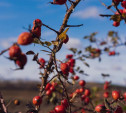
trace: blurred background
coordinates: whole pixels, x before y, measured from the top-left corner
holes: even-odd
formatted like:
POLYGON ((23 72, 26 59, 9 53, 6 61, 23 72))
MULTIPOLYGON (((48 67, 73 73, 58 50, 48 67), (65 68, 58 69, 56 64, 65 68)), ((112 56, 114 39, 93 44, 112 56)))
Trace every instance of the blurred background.
MULTIPOLYGON (((49 3, 51 0, 14 0, 1 0, 0 3, 0 51, 1 51, 7 48, 15 42, 16 42, 18 37, 20 33, 27 31, 29 25, 33 26, 32 25, 33 20, 38 18, 42 20, 43 23, 57 30, 59 29, 62 24, 63 18, 65 14, 66 10, 65 4, 61 6, 57 5, 52 5, 49 3)), ((99 14, 112 14, 111 10, 107 10, 98 0, 90 0, 86 1, 82 1, 74 11, 69 20, 68 23, 74 25, 80 24, 84 24, 84 26, 77 28, 70 28, 67 34, 69 35, 70 39, 68 43, 63 45, 63 47, 59 53, 57 53, 57 59, 64 59, 66 55, 72 53, 67 48, 73 47, 81 49, 91 44, 88 41, 84 40, 83 37, 92 33, 93 32, 98 32, 97 39, 101 40, 107 37, 108 31, 112 30, 118 32, 120 37, 123 39, 125 38, 125 25, 122 21, 120 27, 113 27, 112 25, 113 21, 111 21, 107 18, 100 17, 99 14)), ((81 75, 81 78, 91 82, 103 82, 106 80, 112 80, 112 84, 126 85, 126 76, 125 78, 126 69, 125 62, 126 64, 126 59, 125 47, 120 47, 115 50, 121 54, 118 56, 109 57, 106 55, 102 55, 102 62, 98 63, 98 59, 92 60, 87 60, 90 66, 90 68, 82 65, 85 72, 91 76, 86 77, 81 75), (100 73, 104 73, 112 75, 109 78, 103 79, 100 73)), ((16 68, 14 63, 7 60, 4 56, 8 57, 8 53, 6 53, 0 57, 0 80, 7 80, 11 81, 20 80, 34 80, 38 81, 40 76, 38 67, 39 67, 36 63, 32 61, 32 57, 28 55, 28 61, 26 66, 24 70, 14 71, 12 70, 16 68)), ((36 45, 32 45, 26 46, 21 46, 23 52, 27 52, 28 50, 32 50, 40 53, 39 57, 45 58, 48 62, 49 57, 43 51, 39 51, 46 48, 36 45)), ((45 41, 50 41, 55 40, 56 34, 52 31, 43 26, 42 29, 42 34, 41 38, 45 41)), ((111 4, 109 1, 105 1, 106 6, 111 4)), ((69 3, 68 4, 69 7, 69 3)))

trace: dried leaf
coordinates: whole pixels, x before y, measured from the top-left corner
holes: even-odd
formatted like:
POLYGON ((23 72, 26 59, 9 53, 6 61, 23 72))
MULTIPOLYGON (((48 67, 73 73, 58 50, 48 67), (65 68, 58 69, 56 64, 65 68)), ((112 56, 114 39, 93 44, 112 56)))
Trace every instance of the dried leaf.
POLYGON ((46 52, 51 53, 51 52, 44 50, 40 50, 46 52))
POLYGON ((68 27, 66 30, 59 35, 59 39, 61 40, 65 40, 66 38, 66 34, 69 29, 68 27))
POLYGON ((33 43, 40 44, 40 45, 44 45, 44 42, 40 41, 38 38, 34 38, 34 39, 33 43))
POLYGON ((84 63, 87 67, 91 67, 90 66, 88 63, 84 62, 84 63))
POLYGON ((28 51, 27 53, 26 51, 26 55, 31 55, 36 54, 32 51, 28 51))
POLYGON ((114 35, 114 31, 109 31, 108 34, 109 37, 112 37, 114 35))
POLYGON ((38 57, 38 53, 34 55, 33 60, 33 61, 37 61, 38 57))
POLYGON ((82 70, 80 70, 79 73, 82 74, 85 72, 82 70))
POLYGON ((51 42, 45 41, 44 44, 48 45, 46 46, 51 46, 52 45, 51 42))
POLYGON ((121 16, 116 14, 114 15, 112 15, 110 19, 111 20, 118 22, 122 21, 121 20, 121 16))
POLYGON ((51 41, 53 45, 58 45, 60 43, 57 41, 51 41))
POLYGON ((75 48, 71 48, 68 50, 70 50, 74 53, 78 52, 77 51, 77 49, 75 48))

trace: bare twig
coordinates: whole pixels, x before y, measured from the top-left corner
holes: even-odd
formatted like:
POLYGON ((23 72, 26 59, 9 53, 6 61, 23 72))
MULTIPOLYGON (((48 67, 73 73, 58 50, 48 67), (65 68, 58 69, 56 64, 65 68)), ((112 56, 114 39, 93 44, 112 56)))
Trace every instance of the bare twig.
POLYGON ((8 113, 7 109, 4 103, 4 100, 0 91, 0 113, 8 113))

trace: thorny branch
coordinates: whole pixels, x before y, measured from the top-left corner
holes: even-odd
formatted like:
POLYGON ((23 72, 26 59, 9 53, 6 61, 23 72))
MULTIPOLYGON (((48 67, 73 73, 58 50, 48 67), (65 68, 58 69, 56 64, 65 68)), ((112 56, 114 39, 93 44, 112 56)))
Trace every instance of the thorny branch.
MULTIPOLYGON (((43 96, 45 92, 44 90, 47 83, 48 76, 52 66, 54 62, 53 61, 53 56, 54 52, 53 54, 54 51, 55 53, 59 51, 61 49, 63 42, 62 44, 62 40, 61 43, 59 39, 57 35, 56 41, 59 41, 60 43, 60 44, 56 46, 57 45, 54 45, 53 50, 51 51, 53 51, 50 57, 48 64, 46 68, 45 70, 44 68, 44 76, 42 78, 42 84, 40 88, 40 93, 39 94, 42 98, 42 94, 43 96)), ((55 31, 57 30, 51 29, 54 31, 59 35, 60 34, 64 31, 67 25, 67 23, 69 19, 69 18, 72 13, 74 9, 78 4, 81 0, 74 0, 76 1, 72 2, 72 4, 70 8, 68 9, 66 13, 61 27, 60 28, 59 32, 55 31)))

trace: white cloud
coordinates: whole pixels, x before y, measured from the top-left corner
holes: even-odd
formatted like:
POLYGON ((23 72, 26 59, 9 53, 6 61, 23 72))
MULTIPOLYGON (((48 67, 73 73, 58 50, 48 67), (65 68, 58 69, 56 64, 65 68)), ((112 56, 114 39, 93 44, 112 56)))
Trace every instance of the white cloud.
POLYGON ((44 37, 48 37, 51 36, 55 34, 53 31, 46 31, 41 33, 43 34, 40 36, 44 37))
POLYGON ((78 11, 73 14, 72 16, 75 17, 84 19, 91 18, 100 18, 99 13, 100 15, 100 9, 96 8, 98 7, 93 6, 91 7, 89 7, 83 10, 78 11))
POLYGON ((9 48, 7 47, 11 46, 12 43, 17 41, 17 38, 9 37, 11 38, 6 38, 8 39, 4 38, 0 39, 0 46, 3 48, 9 48))
POLYGON ((70 48, 81 48, 82 46, 81 45, 81 41, 79 39, 75 38, 69 38, 69 40, 67 44, 64 44, 65 47, 69 49, 70 48))

